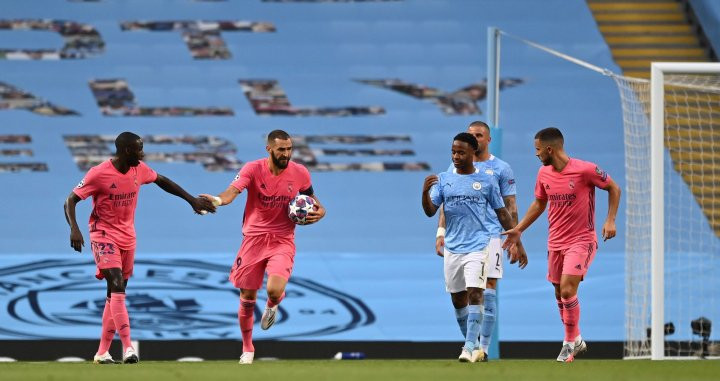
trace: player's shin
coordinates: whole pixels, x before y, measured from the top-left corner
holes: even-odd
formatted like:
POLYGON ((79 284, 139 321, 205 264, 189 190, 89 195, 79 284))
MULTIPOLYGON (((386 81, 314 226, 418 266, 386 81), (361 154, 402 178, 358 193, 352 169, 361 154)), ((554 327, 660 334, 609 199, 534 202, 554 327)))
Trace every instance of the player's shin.
POLYGON ((580 308, 577 294, 571 298, 567 299, 562 299, 564 310, 564 316, 565 336, 564 341, 570 343, 574 343, 576 337, 580 334, 579 330, 580 308))
POLYGON ((238 314, 239 323, 241 331, 243 346, 243 352, 254 352, 254 347, 252 341, 252 333, 254 321, 254 315, 256 300, 246 300, 241 298, 238 314))
POLYGON ((496 290, 488 288, 484 293, 484 310, 481 327, 480 345, 485 353, 487 353, 489 348, 494 327, 496 315, 495 316, 497 302, 496 301, 496 290))
POLYGON ((468 310, 468 306, 463 306, 465 307, 455 309, 455 313, 456 319, 461 331, 463 337, 467 337, 467 330, 468 310))
POLYGON ((110 305, 113 319, 117 332, 120 337, 123 347, 123 353, 127 347, 132 347, 130 335, 131 334, 129 317, 125 302, 126 297, 125 293, 111 293, 111 298, 110 305))
POLYGON ((464 347, 471 352, 475 349, 476 342, 477 342, 480 331, 481 324, 483 319, 482 305, 475 305, 471 304, 468 307, 467 330, 464 347))
POLYGON ((111 299, 107 297, 102 317, 102 328, 100 342, 97 354, 101 355, 105 353, 109 350, 110 346, 115 335, 115 331, 116 331, 111 309, 111 299))

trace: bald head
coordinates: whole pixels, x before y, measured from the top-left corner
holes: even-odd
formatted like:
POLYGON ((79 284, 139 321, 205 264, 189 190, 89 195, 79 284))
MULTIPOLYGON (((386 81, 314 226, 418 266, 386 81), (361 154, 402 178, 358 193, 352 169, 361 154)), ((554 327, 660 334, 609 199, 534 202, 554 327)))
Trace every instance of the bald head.
POLYGON ((123 152, 128 148, 133 147, 136 142, 141 139, 139 136, 131 132, 126 131, 118 135, 115 141, 115 146, 118 153, 123 152))

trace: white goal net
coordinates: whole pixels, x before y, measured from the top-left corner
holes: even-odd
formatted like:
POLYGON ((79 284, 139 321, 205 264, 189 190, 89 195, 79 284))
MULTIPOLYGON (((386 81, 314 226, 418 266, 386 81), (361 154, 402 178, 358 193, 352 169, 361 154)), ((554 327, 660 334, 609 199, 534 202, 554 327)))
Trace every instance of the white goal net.
POLYGON ((718 355, 718 350, 711 334, 711 323, 720 324, 720 206, 720 64, 706 64, 705 69, 682 72, 688 66, 664 64, 663 83, 658 86, 655 94, 660 95, 664 104, 655 131, 662 131, 659 150, 652 150, 651 83, 643 80, 614 76, 621 93, 625 128, 626 189, 626 327, 625 358, 700 357, 718 355), (653 251, 663 254, 653 260, 653 251), (659 197, 654 211, 653 197, 659 197), (653 172, 653 162, 657 163, 657 172, 653 172))
MULTIPOLYGON (((623 193, 626 215, 625 315, 626 319, 625 358, 691 358, 720 356, 720 226, 720 63, 652 63, 652 80, 626 77, 542 45, 490 27, 489 40, 503 36, 520 42, 614 79, 619 89, 622 101, 626 173, 626 186, 623 193)), ((488 70, 488 78, 499 73, 499 69, 488 70)), ((499 65, 497 58, 489 61, 489 67, 499 65)), ((489 42, 488 57, 496 54, 489 42)), ((489 104, 487 109, 492 110, 498 104, 489 104)))

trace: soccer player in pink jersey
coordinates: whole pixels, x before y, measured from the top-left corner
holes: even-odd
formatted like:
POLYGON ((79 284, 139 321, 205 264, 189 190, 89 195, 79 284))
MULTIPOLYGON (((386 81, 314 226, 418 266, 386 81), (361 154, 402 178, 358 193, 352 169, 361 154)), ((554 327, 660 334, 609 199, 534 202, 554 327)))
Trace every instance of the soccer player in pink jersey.
POLYGON ((243 190, 247 189, 248 193, 244 214, 242 231, 243 239, 229 277, 235 286, 241 290, 238 315, 243 345, 243 351, 239 364, 252 364, 254 357, 254 347, 252 341, 252 334, 257 291, 261 288, 265 272, 268 274, 267 287, 267 303, 261 319, 261 328, 265 330, 270 328, 275 322, 278 305, 284 297, 285 289, 293 268, 295 252, 294 234, 295 224, 288 218, 288 204, 299 194, 308 195, 316 201, 317 209, 309 213, 306 219, 306 224, 312 224, 323 218, 326 213, 325 209, 314 194, 309 171, 302 165, 291 161, 293 147, 290 135, 283 130, 274 130, 268 135, 266 150, 269 156, 245 164, 228 188, 217 196, 202 194, 218 206, 230 204, 243 190))
POLYGON ((97 267, 96 278, 107 281, 107 297, 102 319, 102 330, 99 348, 94 358, 94 363, 105 364, 115 363, 108 351, 116 330, 123 344, 123 363, 137 363, 139 358, 131 343, 130 332, 130 322, 125 302, 125 290, 133 269, 136 239, 134 223, 139 186, 153 182, 167 192, 182 198, 188 202, 197 214, 204 211, 215 212, 215 206, 204 197, 193 197, 173 181, 157 173, 141 161, 144 157, 142 138, 132 132, 123 132, 115 139, 116 153, 114 157, 90 169, 83 179, 69 195, 64 206, 66 219, 71 228, 70 245, 74 250, 81 252, 84 241, 76 220, 76 203, 89 197, 93 196, 93 208, 89 221, 91 247, 97 267))
POLYGON ((593 260, 598 246, 594 220, 595 204, 595 186, 608 192, 608 213, 601 232, 604 241, 613 238, 616 234, 615 220, 620 200, 621 190, 608 174, 593 163, 569 157, 563 149, 564 139, 560 129, 551 127, 539 131, 535 136, 535 145, 536 155, 543 165, 538 172, 535 188, 535 199, 518 225, 502 234, 508 236, 503 246, 508 249, 519 241, 522 232, 530 226, 544 211, 549 201, 548 273, 547 278, 554 286, 557 303, 565 330, 563 346, 557 360, 559 362, 572 362, 576 355, 586 350, 588 346, 581 337, 579 328, 580 306, 577 296, 578 287, 593 260))

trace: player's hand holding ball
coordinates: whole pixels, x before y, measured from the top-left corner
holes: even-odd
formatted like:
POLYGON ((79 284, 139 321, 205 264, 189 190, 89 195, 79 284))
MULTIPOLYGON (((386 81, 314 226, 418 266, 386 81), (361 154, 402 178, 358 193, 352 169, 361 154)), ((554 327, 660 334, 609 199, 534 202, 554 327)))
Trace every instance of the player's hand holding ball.
POLYGON ((313 198, 309 196, 300 194, 291 201, 288 206, 288 216, 293 222, 299 225, 306 225, 314 223, 323 218, 325 214, 325 208, 313 198))

